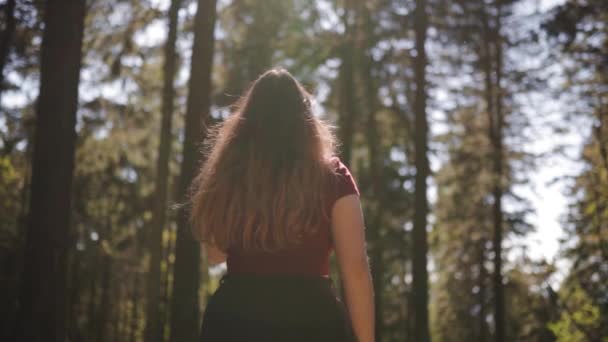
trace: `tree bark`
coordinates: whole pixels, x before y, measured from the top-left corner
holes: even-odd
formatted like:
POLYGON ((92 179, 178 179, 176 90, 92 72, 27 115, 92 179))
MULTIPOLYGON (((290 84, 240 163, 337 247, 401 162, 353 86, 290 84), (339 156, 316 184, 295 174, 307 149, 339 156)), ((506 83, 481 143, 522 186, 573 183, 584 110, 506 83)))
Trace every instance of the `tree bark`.
POLYGON ((364 101, 363 107, 367 113, 366 135, 369 161, 371 193, 367 195, 374 201, 368 201, 366 207, 373 211, 371 224, 366 231, 371 249, 370 259, 374 292, 375 322, 375 341, 382 341, 384 333, 384 319, 383 310, 384 306, 383 295, 385 268, 383 258, 384 247, 380 231, 383 224, 386 198, 383 187, 382 178, 383 159, 381 141, 378 130, 378 125, 376 116, 379 106, 377 92, 377 87, 373 79, 373 73, 374 60, 366 53, 373 45, 371 34, 374 24, 371 20, 369 10, 364 3, 359 3, 356 9, 357 16, 356 34, 360 43, 356 46, 357 56, 355 65, 359 82, 361 86, 359 90, 362 91, 361 97, 364 101))
POLYGON ((162 245, 162 234, 166 221, 170 154, 172 142, 171 130, 175 96, 174 83, 176 64, 176 47, 178 19, 178 12, 181 5, 181 0, 172 0, 168 16, 168 33, 164 51, 165 56, 163 72, 164 80, 162 96, 162 117, 160 139, 158 150, 157 169, 155 184, 155 200, 150 232, 147 243, 150 256, 147 285, 145 342, 156 342, 162 340, 163 322, 160 307, 162 301, 161 294, 161 267, 162 245))
POLYGON ((97 289, 98 279, 98 273, 92 270, 97 270, 101 263, 101 257, 100 253, 101 248, 98 246, 92 247, 91 245, 87 250, 93 250, 94 255, 90 256, 91 262, 91 269, 89 272, 89 284, 87 309, 86 317, 87 315, 87 323, 85 329, 85 336, 87 336, 89 340, 93 340, 93 334, 97 319, 97 314, 98 309, 97 302, 98 293, 97 289))
MULTIPOLYGON (((97 342, 104 342, 108 340, 109 324, 111 318, 112 306, 111 294, 112 286, 112 257, 104 254, 101 258, 102 268, 102 272, 100 282, 101 293, 100 296, 100 303, 99 308, 95 322, 95 336, 97 342)), ((102 253, 106 253, 103 250, 102 253)))
POLYGON ((384 333, 384 316, 383 312, 384 308, 383 294, 384 282, 383 282, 385 270, 382 254, 383 249, 382 248, 379 231, 383 222, 382 218, 383 218, 384 211, 382 207, 382 201, 373 220, 373 224, 370 228, 373 245, 372 246, 371 260, 372 270, 372 276, 374 291, 375 324, 375 341, 382 341, 384 333))
POLYGON ((426 0, 416 0, 416 8, 414 14, 414 23, 416 40, 415 45, 417 54, 414 60, 415 84, 416 84, 414 109, 415 115, 415 164, 416 168, 415 185, 415 208, 413 232, 413 297, 415 310, 414 315, 414 340, 418 342, 426 342, 430 340, 428 320, 428 301, 427 238, 427 217, 428 211, 427 188, 427 179, 429 172, 429 166, 427 154, 428 146, 428 126, 426 112, 426 103, 427 99, 426 88, 427 84, 426 75, 427 58, 425 48, 428 22, 426 0))
POLYGON ((32 174, 29 219, 26 236, 24 262, 20 298, 20 308, 16 330, 16 341, 64 341, 66 337, 66 308, 67 256, 70 227, 71 189, 73 174, 76 133, 75 129, 85 8, 84 0, 47 1, 45 13, 45 25, 41 53, 40 88, 36 111, 36 127, 33 151, 32 174))
POLYGON ((83 273, 81 267, 82 254, 78 252, 74 252, 70 259, 70 263, 69 276, 71 280, 69 286, 69 293, 70 295, 68 312, 67 314, 69 318, 67 332, 70 340, 77 340, 81 336, 80 327, 78 323, 78 319, 81 309, 81 297, 83 293, 82 288, 83 273))
POLYGON ((163 329, 163 336, 165 336, 166 332, 169 331, 170 316, 171 312, 170 308, 171 298, 172 283, 171 278, 173 277, 174 263, 171 257, 175 251, 175 240, 171 234, 169 234, 169 237, 166 248, 165 247, 164 259, 167 266, 164 276, 162 286, 163 286, 162 297, 163 306, 165 307, 163 319, 164 320, 163 329))
POLYGON ((485 245, 486 239, 482 238, 478 243, 479 253, 478 267, 479 267, 478 283, 479 289, 479 303, 480 307, 479 314, 479 341, 486 341, 487 335, 486 312, 486 277, 487 277, 485 265, 485 245))
POLYGON ((370 168, 371 190, 371 198, 375 198, 376 205, 371 204, 371 208, 374 210, 373 219, 370 220, 371 224, 367 230, 368 237, 371 244, 371 266, 374 291, 375 321, 375 337, 376 341, 382 341, 382 337, 384 328, 383 311, 383 292, 384 264, 382 256, 383 249, 380 231, 383 221, 385 202, 383 194, 381 173, 382 169, 382 158, 380 154, 380 140, 378 134, 378 129, 376 119, 376 114, 377 106, 374 87, 372 82, 370 61, 366 61, 363 72, 364 95, 366 99, 366 107, 368 114, 366 131, 370 168))
POLYGON ((482 3, 480 11, 480 17, 484 40, 481 51, 481 57, 482 67, 484 71, 485 87, 484 91, 486 100, 488 123, 488 136, 492 149, 490 160, 492 167, 492 196, 493 200, 492 213, 493 237, 492 235, 493 263, 494 267, 492 276, 494 325, 494 341, 499 342, 505 342, 504 316, 504 287, 502 281, 502 242, 503 238, 502 187, 502 165, 503 161, 502 130, 503 123, 501 78, 502 68, 502 55, 500 31, 500 18, 501 14, 499 2, 495 2, 497 13, 495 19, 495 25, 492 25, 488 10, 482 3))
POLYGON ((344 13, 342 19, 344 27, 344 41, 340 47, 340 52, 341 64, 339 70, 338 106, 339 112, 339 123, 340 153, 341 159, 344 164, 349 166, 352 158, 352 153, 353 139, 357 116, 355 96, 355 84, 353 55, 355 51, 354 44, 354 35, 353 24, 354 18, 351 19, 351 13, 355 13, 352 4, 352 0, 345 0, 344 5, 344 13))
MULTIPOLYGON (((132 303, 129 321, 129 332, 128 336, 127 341, 132 342, 137 341, 137 333, 139 329, 139 313, 140 298, 139 294, 140 280, 140 275, 138 270, 133 271, 132 297, 132 303)), ((141 248, 138 245, 137 249, 141 248)))
MULTIPOLYGON (((185 123, 184 144, 177 198, 183 201, 187 196, 189 187, 196 173, 198 165, 199 147, 206 137, 206 124, 209 118, 211 86, 211 75, 214 45, 214 29, 216 13, 216 0, 198 0, 198 7, 195 19, 193 47, 185 123)), ((189 226, 186 212, 182 211, 178 214, 173 287, 172 291, 171 316, 171 341, 198 341, 199 324, 199 286, 200 280, 199 269, 200 259, 198 242, 193 239, 189 226)))
POLYGON ((502 200, 503 192, 502 186, 503 170, 503 122, 502 89, 501 85, 502 69, 502 44, 500 32, 501 20, 501 11, 500 4, 497 4, 496 26, 494 30, 495 58, 495 110, 494 131, 492 135, 493 157, 494 184, 493 193, 493 220, 494 230, 493 234, 494 266, 493 282, 495 301, 494 313, 495 319, 495 342, 505 342, 505 316, 504 289, 502 275, 502 256, 503 222, 502 200))

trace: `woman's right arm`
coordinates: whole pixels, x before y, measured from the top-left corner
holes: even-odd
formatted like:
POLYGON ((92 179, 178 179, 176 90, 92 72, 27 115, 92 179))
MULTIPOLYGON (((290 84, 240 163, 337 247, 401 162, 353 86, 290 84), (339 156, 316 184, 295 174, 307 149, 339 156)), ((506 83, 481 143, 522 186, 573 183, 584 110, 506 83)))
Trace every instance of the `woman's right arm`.
POLYGON ((359 197, 353 194, 341 198, 336 201, 332 210, 332 232, 341 278, 343 280, 347 306, 355 335, 358 342, 374 342, 374 310, 373 285, 366 250, 364 221, 359 197))

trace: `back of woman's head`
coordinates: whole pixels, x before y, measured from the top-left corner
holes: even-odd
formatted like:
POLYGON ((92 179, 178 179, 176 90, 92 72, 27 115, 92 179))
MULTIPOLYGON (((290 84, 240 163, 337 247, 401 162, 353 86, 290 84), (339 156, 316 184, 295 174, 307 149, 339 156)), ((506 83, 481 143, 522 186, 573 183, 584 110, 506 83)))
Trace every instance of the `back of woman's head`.
POLYGON ((282 69, 272 69, 261 75, 238 102, 233 112, 222 125, 213 129, 200 173, 194 183, 191 218, 195 235, 201 240, 210 242, 225 251, 230 248, 271 251, 297 244, 306 234, 316 231, 327 217, 324 189, 329 185, 331 171, 330 160, 334 153, 333 137, 328 129, 313 113, 311 97, 289 73, 282 69))

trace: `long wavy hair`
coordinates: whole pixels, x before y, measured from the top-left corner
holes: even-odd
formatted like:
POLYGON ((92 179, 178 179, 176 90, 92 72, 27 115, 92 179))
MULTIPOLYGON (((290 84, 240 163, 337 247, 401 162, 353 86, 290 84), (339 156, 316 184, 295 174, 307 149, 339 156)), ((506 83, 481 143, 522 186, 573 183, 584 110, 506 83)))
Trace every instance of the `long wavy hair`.
POLYGON ((307 234, 316 232, 328 217, 326 187, 330 186, 332 169, 330 161, 334 155, 334 138, 329 127, 314 115, 311 96, 290 73, 283 69, 271 69, 254 81, 244 96, 238 101, 229 117, 220 125, 212 129, 203 157, 204 162, 192 186, 191 220, 194 236, 201 241, 209 243, 224 251, 233 248, 252 251, 276 251, 289 246, 298 245, 307 234))

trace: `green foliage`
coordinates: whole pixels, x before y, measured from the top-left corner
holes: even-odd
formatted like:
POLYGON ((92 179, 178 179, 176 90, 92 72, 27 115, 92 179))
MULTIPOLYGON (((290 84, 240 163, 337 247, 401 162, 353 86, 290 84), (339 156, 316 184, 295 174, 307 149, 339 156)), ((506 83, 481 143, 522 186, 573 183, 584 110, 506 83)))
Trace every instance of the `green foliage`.
POLYGON ((556 8, 544 26, 565 60, 567 75, 564 96, 578 99, 566 110, 571 118, 589 120, 593 126, 581 152, 581 172, 572 178, 570 190, 570 207, 564 221, 566 235, 562 242, 564 256, 573 263, 559 294, 562 307, 561 315, 550 326, 561 341, 606 341, 608 334, 608 270, 608 232, 605 228, 608 221, 608 120, 605 103, 608 98, 606 59, 608 55, 608 28, 605 24, 608 17, 608 7, 604 1, 584 1, 572 0, 556 8))
POLYGON ((9 156, 0 156, 0 235, 0 249, 11 249, 17 235, 18 220, 20 212, 20 207, 21 203, 20 196, 20 185, 21 179, 9 156))
MULTIPOLYGON (((549 327, 556 336, 558 342, 582 342, 595 340, 594 335, 591 335, 590 331, 597 331, 600 327, 601 322, 600 315, 600 310, 582 288, 575 284, 573 288, 563 290, 560 295, 565 307, 557 321, 549 324, 549 327)), ((601 341, 608 341, 608 337, 604 336, 601 341)))

